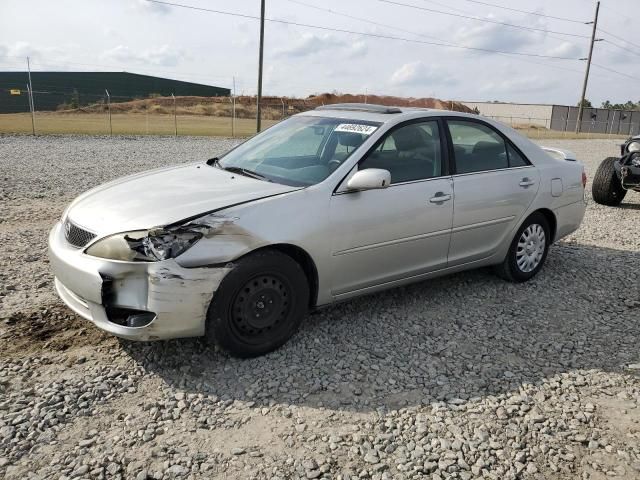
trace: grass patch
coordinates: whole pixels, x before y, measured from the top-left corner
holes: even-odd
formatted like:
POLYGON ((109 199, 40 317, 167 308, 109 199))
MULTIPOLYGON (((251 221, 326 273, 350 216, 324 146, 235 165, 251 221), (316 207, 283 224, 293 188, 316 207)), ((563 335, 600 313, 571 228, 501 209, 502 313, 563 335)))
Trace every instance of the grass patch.
MULTIPOLYGON (((36 134, 70 134, 109 135, 108 117, 106 113, 84 113, 42 112, 36 114, 36 134)), ((163 113, 165 107, 158 105, 152 105, 148 113, 112 113, 113 135, 174 135, 174 118, 172 114, 163 113)), ((198 113, 177 115, 178 135, 197 136, 232 136, 231 117, 215 116, 218 112, 218 105, 199 105, 193 107, 198 113)), ((516 125, 515 128, 521 133, 533 139, 581 139, 614 138, 626 139, 626 135, 612 135, 584 132, 579 134, 551 130, 537 126, 516 125)), ((32 133, 31 116, 28 112, 16 114, 0 114, 0 133, 32 133)), ((255 119, 247 118, 235 118, 235 136, 245 137, 255 134, 255 119)), ((263 127, 265 128, 274 124, 276 120, 263 119, 263 127)))
MULTIPOLYGON (((51 112, 36 113, 36 134, 72 134, 109 135, 109 127, 108 116, 102 113, 74 113, 70 114, 51 112)), ((174 115, 161 114, 115 113, 112 117, 113 135, 174 135, 174 115)), ((232 136, 231 118, 193 115, 177 115, 177 122, 178 135, 199 136, 232 136)), ((16 114, 0 114, 0 133, 32 133, 31 116, 28 112, 16 114)), ((248 136, 255 134, 256 122, 252 119, 235 119, 235 136, 248 136)), ((269 120, 263 120, 263 129, 276 122, 269 120)))

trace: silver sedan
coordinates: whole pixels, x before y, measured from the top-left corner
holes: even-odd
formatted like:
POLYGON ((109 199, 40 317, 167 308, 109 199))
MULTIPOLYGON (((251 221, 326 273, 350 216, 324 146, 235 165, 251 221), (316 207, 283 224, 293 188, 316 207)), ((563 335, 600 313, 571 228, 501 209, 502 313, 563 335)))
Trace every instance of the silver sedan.
POLYGON ((535 276, 543 266, 550 244, 578 229, 585 211, 584 190, 586 179, 583 167, 570 152, 541 148, 508 127, 485 118, 456 112, 351 104, 324 107, 292 117, 259 134, 217 159, 137 174, 97 187, 74 200, 49 235, 49 252, 58 295, 75 312, 112 334, 135 341, 203 336, 237 356, 257 356, 277 348, 291 337, 309 310, 365 294, 458 271, 492 265, 505 280, 523 282, 535 276))

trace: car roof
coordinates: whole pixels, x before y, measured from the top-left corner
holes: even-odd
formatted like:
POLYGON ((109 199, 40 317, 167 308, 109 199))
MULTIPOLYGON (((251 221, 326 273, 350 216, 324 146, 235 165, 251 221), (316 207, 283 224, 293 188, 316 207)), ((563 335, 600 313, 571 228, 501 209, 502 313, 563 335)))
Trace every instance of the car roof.
POLYGON ((355 121, 367 121, 379 123, 391 128, 395 125, 408 120, 442 116, 475 119, 490 125, 499 131, 524 152, 529 159, 535 158, 534 165, 555 161, 548 155, 540 155, 541 150, 538 145, 534 144, 531 140, 509 126, 489 118, 476 114, 445 110, 411 107, 394 107, 366 104, 334 104, 297 114, 296 116, 306 116, 327 117, 355 121), (385 113, 390 109, 392 113, 385 113))
POLYGON ((389 106, 374 104, 350 103, 343 103, 339 104, 324 105, 313 110, 303 112, 297 115, 304 116, 310 116, 331 117, 344 119, 370 121, 382 123, 396 123, 400 121, 416 118, 447 115, 448 116, 477 117, 477 115, 454 111, 424 108, 415 107, 389 106))

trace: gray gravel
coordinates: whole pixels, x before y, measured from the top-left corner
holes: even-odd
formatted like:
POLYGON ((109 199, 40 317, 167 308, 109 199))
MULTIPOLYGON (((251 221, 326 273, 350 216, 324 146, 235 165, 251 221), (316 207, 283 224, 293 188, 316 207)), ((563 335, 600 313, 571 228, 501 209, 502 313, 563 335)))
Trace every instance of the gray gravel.
MULTIPOLYGON (((237 360, 207 349, 199 339, 143 344, 120 341, 103 334, 68 311, 54 296, 45 253, 47 231, 75 195, 106 180, 152 167, 207 158, 232 147, 234 140, 199 138, 124 138, 0 136, 0 246, 0 477, 56 479, 295 478, 445 479, 640 478, 640 194, 630 194, 621 208, 606 208, 590 203, 582 229, 552 248, 544 270, 524 286, 505 283, 486 270, 457 274, 341 304, 312 315, 300 332, 280 350, 259 359, 237 360)), ((543 143, 575 151, 584 162, 590 179, 601 159, 616 153, 616 140, 547 141, 543 143)))

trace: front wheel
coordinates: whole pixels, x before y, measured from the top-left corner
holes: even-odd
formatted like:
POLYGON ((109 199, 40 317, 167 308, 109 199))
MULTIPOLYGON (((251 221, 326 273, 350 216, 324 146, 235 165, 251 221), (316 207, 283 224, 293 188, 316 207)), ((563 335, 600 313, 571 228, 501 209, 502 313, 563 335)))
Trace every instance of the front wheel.
POLYGON ((258 356, 274 350, 286 342, 295 332, 308 311, 309 289, 306 276, 300 265, 289 256, 274 250, 265 250, 250 255, 238 261, 222 282, 214 296, 208 311, 206 330, 206 337, 209 342, 214 342, 224 350, 235 356, 245 358, 258 356))
POLYGON ((546 258, 551 241, 549 224, 544 215, 536 212, 529 216, 518 230, 511 244, 508 252, 503 262, 495 268, 498 275, 504 279, 513 282, 524 282, 535 276, 542 267, 546 258))
POLYGON ((622 186, 621 182, 617 175, 614 165, 619 159, 615 157, 608 157, 600 164, 594 176, 592 187, 592 195, 595 202, 607 206, 618 206, 622 201, 626 195, 626 191, 622 186))

